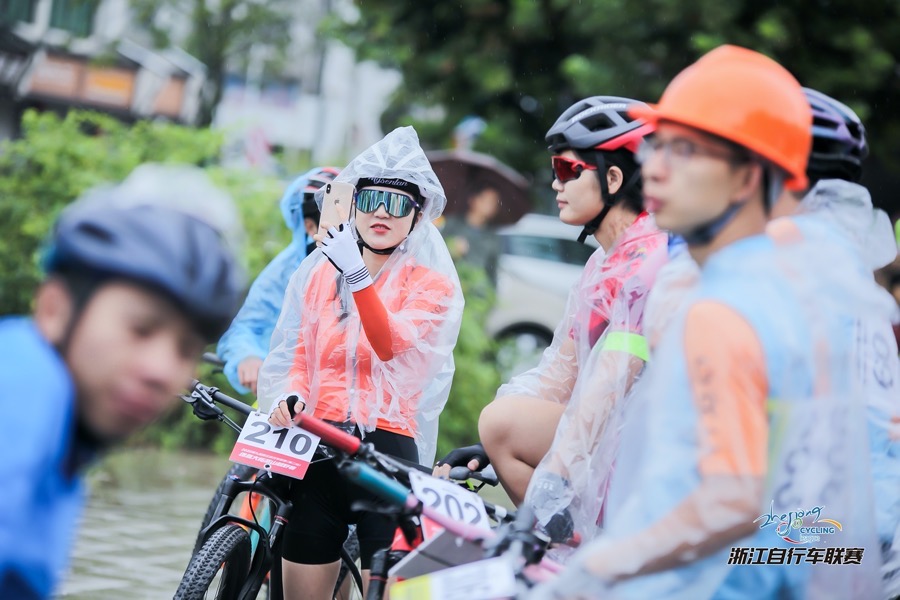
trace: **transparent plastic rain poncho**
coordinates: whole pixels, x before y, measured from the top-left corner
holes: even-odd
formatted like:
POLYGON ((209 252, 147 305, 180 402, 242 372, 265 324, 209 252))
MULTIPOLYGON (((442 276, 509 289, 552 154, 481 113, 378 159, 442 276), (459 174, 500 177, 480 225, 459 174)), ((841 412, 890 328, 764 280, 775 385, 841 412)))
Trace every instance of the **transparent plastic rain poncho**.
POLYGON ((864 312, 855 320, 852 339, 858 384, 867 403, 872 470, 874 479, 878 533, 884 552, 884 574, 890 596, 900 595, 900 360, 891 322, 898 318, 895 304, 886 291, 876 284, 869 272, 892 262, 896 256, 897 248, 889 218, 883 211, 873 208, 868 189, 854 183, 834 179, 819 181, 801 202, 797 217, 793 219, 806 236, 813 240, 818 237, 821 245, 832 244, 843 237, 858 260, 860 271, 873 293, 884 297, 885 310, 864 312))
POLYGON ((431 464, 435 453, 438 419, 447 399, 454 371, 452 352, 459 334, 464 298, 447 247, 432 221, 441 215, 446 203, 445 193, 418 142, 413 127, 398 128, 355 158, 335 180, 356 184, 360 178, 398 178, 418 185, 424 198, 422 216, 405 241, 393 253, 378 273, 372 273, 375 288, 389 315, 394 358, 381 362, 364 335, 355 302, 339 273, 318 248, 310 254, 291 279, 269 352, 260 373, 258 398, 264 411, 282 394, 299 391, 307 402, 306 412, 315 412, 324 397, 364 432, 373 431, 380 422, 392 428, 413 430, 422 464, 431 464))
POLYGON ((738 241, 712 255, 697 276, 688 263, 680 263, 660 275, 673 293, 658 302, 651 301, 650 324, 658 338, 649 364, 626 406, 616 464, 608 492, 603 535, 571 557, 571 569, 529 598, 834 598, 880 598, 880 546, 877 538, 865 410, 853 364, 852 328, 847 315, 885 311, 884 297, 873 293, 843 245, 800 242, 778 247, 765 235, 738 241), (730 369, 708 370, 718 357, 702 353, 714 341, 693 346, 702 352, 688 353, 689 335, 708 341, 730 333, 708 319, 709 313, 691 312, 699 305, 723 307, 750 329, 758 342, 765 372, 750 371, 752 352, 730 369), (833 563, 837 548, 862 548, 862 564, 843 567, 825 563, 827 555, 833 563), (735 393, 718 396, 699 393, 711 381, 725 381, 735 393), (747 402, 727 402, 764 382, 765 411, 756 395, 748 395, 747 402), (793 557, 783 566, 765 564, 771 552, 793 557), (813 532, 798 528, 823 527, 819 541, 799 537, 813 532), (664 325, 655 309, 668 306, 675 310, 664 325), (810 548, 818 559, 816 565, 805 561, 810 548), (687 332, 689 316, 703 320, 687 332), (759 548, 767 549, 761 564, 745 564, 759 560, 759 548), (718 469, 709 469, 711 459, 718 460, 718 469), (718 429, 702 427, 712 419, 718 429))
POLYGON ((524 502, 534 508, 540 525, 546 525, 554 515, 566 509, 582 539, 591 539, 596 532, 606 485, 614 460, 612 454, 596 454, 597 446, 604 437, 617 437, 618 419, 627 392, 643 368, 646 357, 646 343, 642 334, 642 318, 645 301, 659 269, 667 260, 667 235, 659 230, 650 215, 643 215, 623 232, 612 248, 604 255, 599 251, 591 257, 579 282, 570 294, 568 317, 557 330, 553 343, 535 369, 515 378, 499 390, 498 394, 523 393, 546 399, 551 398, 567 404, 549 451, 534 473, 524 502))
POLYGON ((250 390, 240 384, 237 372, 238 365, 248 357, 265 358, 268 352, 272 333, 281 311, 284 296, 289 280, 307 254, 308 237, 305 230, 302 206, 302 193, 308 182, 308 176, 320 170, 314 169, 298 178, 288 186, 280 202, 280 209, 286 225, 292 233, 292 241, 259 274, 250 289, 242 307, 229 328, 219 341, 216 352, 225 363, 224 373, 237 392, 247 394, 250 390))

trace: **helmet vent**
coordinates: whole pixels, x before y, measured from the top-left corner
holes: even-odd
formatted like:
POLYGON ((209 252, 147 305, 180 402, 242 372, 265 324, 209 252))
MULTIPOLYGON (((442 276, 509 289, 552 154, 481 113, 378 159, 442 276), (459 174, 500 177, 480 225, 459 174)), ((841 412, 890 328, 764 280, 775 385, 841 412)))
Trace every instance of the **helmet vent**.
POLYGON ((111 242, 114 238, 110 231, 104 227, 101 227, 94 223, 83 223, 77 228, 81 233, 102 242, 111 242))
POLYGON ((583 120, 582 123, 585 127, 591 131, 595 131, 607 129, 615 127, 616 125, 606 113, 602 112, 598 112, 583 120))

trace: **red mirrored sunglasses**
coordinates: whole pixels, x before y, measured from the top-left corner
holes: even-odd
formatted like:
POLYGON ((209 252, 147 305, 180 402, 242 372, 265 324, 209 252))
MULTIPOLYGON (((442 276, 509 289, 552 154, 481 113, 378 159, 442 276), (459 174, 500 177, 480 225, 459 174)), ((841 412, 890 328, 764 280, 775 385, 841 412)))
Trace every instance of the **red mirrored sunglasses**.
POLYGON ((596 166, 580 160, 559 156, 554 156, 552 159, 552 166, 554 177, 562 183, 577 179, 584 170, 597 170, 596 166))

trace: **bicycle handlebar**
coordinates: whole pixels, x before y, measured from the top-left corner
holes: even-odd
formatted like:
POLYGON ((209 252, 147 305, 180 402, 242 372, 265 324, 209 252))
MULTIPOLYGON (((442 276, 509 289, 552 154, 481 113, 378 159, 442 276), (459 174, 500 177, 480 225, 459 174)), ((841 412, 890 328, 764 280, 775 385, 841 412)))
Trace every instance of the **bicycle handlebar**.
POLYGON ((220 368, 225 368, 225 363, 216 353, 212 352, 205 352, 202 356, 202 360, 207 363, 220 368))
POLYGON ((195 394, 206 399, 226 406, 248 416, 253 412, 253 408, 247 404, 231 397, 223 393, 217 388, 204 385, 199 380, 193 379, 191 385, 191 396, 196 398, 195 394))
POLYGON ((487 466, 484 470, 479 470, 473 471, 464 466, 452 467, 449 474, 450 479, 461 481, 469 479, 474 479, 482 482, 488 485, 495 486, 499 485, 499 481, 494 470, 487 466))
POLYGON ((312 433, 321 438, 324 443, 352 456, 357 455, 362 447, 362 441, 354 436, 322 420, 307 414, 300 413, 295 416, 294 420, 295 424, 312 433))
MULTIPOLYGON (((495 548, 510 547, 498 539, 498 534, 490 530, 482 530, 446 517, 424 505, 402 484, 364 462, 346 461, 340 468, 347 476, 388 501, 423 514, 445 528, 471 540, 493 540, 495 548)), ((398 459, 379 453, 370 445, 329 423, 310 415, 301 413, 295 416, 295 423, 321 438, 323 442, 350 456, 358 456, 364 459, 374 460, 383 467, 407 472, 412 469, 422 467, 408 465, 398 459)), ((199 380, 192 380, 190 397, 214 408, 216 403, 224 405, 246 415, 250 415, 254 409, 250 406, 221 392, 217 388, 204 385, 199 380)), ((517 514, 510 536, 517 543, 519 553, 529 547, 527 531, 533 531, 533 513, 517 514)), ((451 475, 455 480, 460 475, 459 479, 473 478, 488 482, 491 473, 473 472, 464 467, 458 467, 451 470, 451 475)), ((558 572, 561 567, 545 559, 540 563, 549 570, 558 572)), ((506 511, 494 506, 496 516, 502 519, 507 516, 506 511)), ((531 549, 533 559, 541 560, 535 551, 531 549)))

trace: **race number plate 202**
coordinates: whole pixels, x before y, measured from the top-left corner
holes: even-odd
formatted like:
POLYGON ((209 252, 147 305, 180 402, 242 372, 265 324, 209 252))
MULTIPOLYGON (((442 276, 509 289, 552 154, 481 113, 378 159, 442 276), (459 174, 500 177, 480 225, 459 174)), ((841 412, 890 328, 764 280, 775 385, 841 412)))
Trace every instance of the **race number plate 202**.
POLYGON ((230 456, 231 461, 257 468, 266 468, 272 472, 301 480, 305 475, 319 442, 319 437, 298 427, 284 428, 277 428, 268 423, 268 415, 254 412, 247 419, 230 456))
MULTIPOLYGON (((440 479, 413 471, 410 475, 410 482, 415 496, 425 505, 451 519, 484 529, 490 529, 490 524, 482 499, 476 494, 446 480, 440 479)), ((425 517, 423 521, 423 536, 427 541, 443 528, 425 517)))

